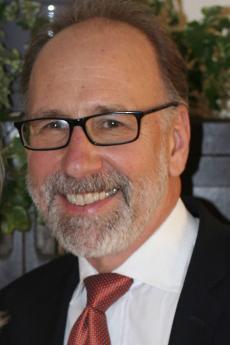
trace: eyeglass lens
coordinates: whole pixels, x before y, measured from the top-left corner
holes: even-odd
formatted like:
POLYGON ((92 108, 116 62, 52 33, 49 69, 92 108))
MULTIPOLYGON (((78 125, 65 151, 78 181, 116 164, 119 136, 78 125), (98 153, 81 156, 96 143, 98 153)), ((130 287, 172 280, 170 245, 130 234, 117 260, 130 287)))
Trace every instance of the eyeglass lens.
MULTIPOLYGON (((103 145, 110 145, 120 143, 122 143, 133 140, 136 136, 138 131, 138 125, 137 120, 134 114, 122 114, 109 114, 89 117, 83 126, 87 136, 92 142, 103 145)), ((42 119, 28 121, 23 124, 22 131, 22 136, 26 146, 37 149, 41 149, 54 148, 64 146, 68 143, 71 132, 71 127, 77 124, 67 120, 54 118, 42 119)))

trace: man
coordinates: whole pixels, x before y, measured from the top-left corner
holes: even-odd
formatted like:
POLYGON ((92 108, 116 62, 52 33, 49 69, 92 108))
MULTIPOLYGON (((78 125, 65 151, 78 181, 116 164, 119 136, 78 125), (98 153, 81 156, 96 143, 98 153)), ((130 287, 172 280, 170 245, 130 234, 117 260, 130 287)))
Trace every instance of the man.
MULTIPOLYGON (((0 295, 0 308, 7 311, 11 318, 0 334, 0 344, 44 345, 60 344, 112 344, 199 345, 229 345, 228 324, 230 320, 229 303, 229 230, 212 217, 202 206, 192 199, 186 207, 180 198, 181 189, 180 176, 185 167, 189 149, 189 121, 184 63, 173 44, 156 21, 145 8, 129 0, 77 0, 65 17, 47 31, 36 36, 27 55, 23 77, 23 86, 26 102, 25 121, 17 124, 28 158, 28 187, 35 203, 53 234, 69 254, 27 275, 3 290, 0 295), (100 311, 101 322, 93 313, 99 312, 86 303, 87 276, 107 277, 110 272, 129 281, 126 292, 105 311, 100 311)), ((104 286, 100 291, 105 294, 104 286)))

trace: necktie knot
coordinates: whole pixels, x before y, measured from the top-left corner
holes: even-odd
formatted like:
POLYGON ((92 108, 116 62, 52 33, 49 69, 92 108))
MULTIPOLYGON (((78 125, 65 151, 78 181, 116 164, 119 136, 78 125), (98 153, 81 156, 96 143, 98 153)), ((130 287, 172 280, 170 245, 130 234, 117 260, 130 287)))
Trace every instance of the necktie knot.
POLYGON ((100 311, 104 312, 117 300, 128 291, 133 281, 132 279, 122 275, 114 273, 103 273, 87 277, 84 281, 86 287, 87 293, 87 305, 92 307, 100 311))
POLYGON ((68 345, 111 345, 106 319, 105 311, 119 298, 128 291, 133 281, 133 279, 114 273, 103 273, 87 277, 84 281, 87 292, 87 305, 86 307, 74 325, 69 336, 68 345))

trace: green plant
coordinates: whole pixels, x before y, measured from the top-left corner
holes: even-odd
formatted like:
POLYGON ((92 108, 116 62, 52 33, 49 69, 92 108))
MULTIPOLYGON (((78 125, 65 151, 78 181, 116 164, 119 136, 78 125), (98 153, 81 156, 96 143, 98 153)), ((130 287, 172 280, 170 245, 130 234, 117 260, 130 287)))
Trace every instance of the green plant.
POLYGON ((188 75, 190 90, 190 98, 191 112, 193 116, 206 117, 221 117, 221 110, 225 110, 229 116, 230 78, 230 9, 217 6, 202 9, 203 17, 200 21, 193 21, 185 24, 183 30, 173 30, 172 33, 187 63, 188 69, 188 75))
POLYGON ((8 122, 12 117, 11 107, 12 109, 10 94, 11 96, 13 82, 17 80, 22 67, 22 56, 17 49, 11 49, 4 43, 5 35, 4 27, 9 23, 14 22, 21 28, 26 30, 30 30, 34 27, 36 18, 40 7, 37 2, 29 0, 19 0, 11 1, 10 4, 5 1, 0 0, 0 78, 1 82, 0 89, 0 149, 3 156, 7 174, 6 178, 1 202, 0 215, 0 233, 12 233, 14 229, 23 230, 29 229, 29 219, 27 211, 31 205, 31 201, 25 189, 26 162, 24 150, 20 144, 18 137, 10 141, 6 134, 8 122))
POLYGON ((148 0, 146 1, 154 13, 162 18, 162 22, 166 23, 183 56, 187 62, 188 72, 188 79, 190 90, 190 106, 192 116, 217 118, 225 115, 229 117, 230 79, 230 7, 213 6, 202 9, 203 18, 197 21, 188 22, 184 13, 182 0, 148 0))
POLYGON ((25 185, 26 167, 26 161, 24 149, 20 143, 18 138, 14 138, 10 144, 4 147, 3 151, 4 159, 6 163, 7 171, 7 176, 5 184, 3 191, 1 207, 0 212, 0 222, 1 232, 6 234, 10 234, 16 229, 21 231, 25 231, 29 229, 30 223, 28 215, 28 211, 31 205, 31 200, 26 191, 25 185))
POLYGON ((37 2, 28 0, 18 0, 12 1, 8 5, 5 0, 0 0, 0 77, 1 81, 0 104, 0 116, 1 121, 6 120, 8 117, 9 111, 11 107, 10 101, 11 87, 12 83, 18 76, 21 70, 22 64, 22 58, 20 54, 17 49, 9 49, 4 43, 4 35, 5 37, 4 27, 7 23, 14 22, 22 28, 26 30, 30 30, 34 27, 37 14, 40 8, 37 2))

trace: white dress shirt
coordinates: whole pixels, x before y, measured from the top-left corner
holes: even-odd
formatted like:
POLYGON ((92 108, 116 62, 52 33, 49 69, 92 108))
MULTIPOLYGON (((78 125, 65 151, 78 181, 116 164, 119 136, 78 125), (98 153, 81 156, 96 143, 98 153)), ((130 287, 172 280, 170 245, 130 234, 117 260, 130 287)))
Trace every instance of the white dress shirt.
MULTIPOLYGON (((118 268, 113 271, 133 278, 134 282, 128 292, 112 305, 106 312, 107 321, 112 345, 168 345, 172 325, 177 305, 193 249, 197 235, 199 222, 186 209, 181 200, 179 200, 176 206, 169 216, 164 222, 144 244, 118 268)), ((83 284, 83 279, 90 275, 97 274, 97 271, 90 265, 86 259, 80 258, 79 262, 80 270, 80 282, 74 292, 69 305, 65 334, 64 345, 66 345, 72 326, 83 310, 86 304, 86 290, 83 284)))

